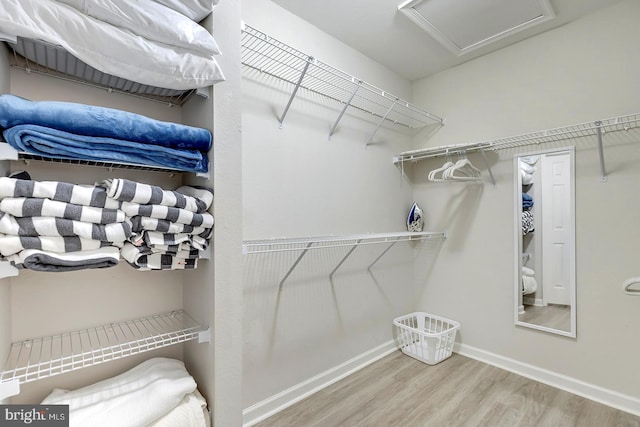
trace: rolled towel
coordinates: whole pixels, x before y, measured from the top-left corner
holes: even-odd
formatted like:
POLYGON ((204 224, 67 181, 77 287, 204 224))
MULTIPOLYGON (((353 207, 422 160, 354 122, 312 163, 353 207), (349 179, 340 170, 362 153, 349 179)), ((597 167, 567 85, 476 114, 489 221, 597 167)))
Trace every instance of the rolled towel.
POLYGON ((522 278, 522 283, 523 295, 526 295, 531 294, 536 292, 537 288, 537 282, 534 277, 525 275, 523 275, 522 278))
POLYGON ((535 275, 535 271, 532 269, 525 266, 523 266, 522 269, 522 274, 528 276, 533 276, 535 275))
POLYGON ((82 251, 93 250, 108 246, 118 246, 122 244, 117 242, 105 242, 97 240, 84 239, 76 236, 71 237, 53 236, 15 236, 0 234, 0 254, 7 256, 15 254, 25 249, 36 249, 49 252, 55 252, 62 253, 82 251))

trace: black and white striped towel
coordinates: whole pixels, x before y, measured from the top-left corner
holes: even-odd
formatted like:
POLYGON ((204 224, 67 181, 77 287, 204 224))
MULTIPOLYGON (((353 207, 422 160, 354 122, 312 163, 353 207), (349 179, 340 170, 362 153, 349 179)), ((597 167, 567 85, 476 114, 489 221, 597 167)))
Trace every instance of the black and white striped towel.
POLYGON ((78 236, 87 239, 115 242, 123 242, 132 236, 131 223, 127 218, 123 222, 104 224, 97 224, 53 217, 27 217, 17 218, 4 212, 0 212, 0 233, 19 236, 78 236))
POLYGON ((51 252, 34 249, 25 249, 16 254, 12 255, 7 258, 14 266, 20 269, 28 269, 36 271, 57 272, 75 271, 79 270, 88 269, 106 268, 114 266, 118 264, 120 259, 120 252, 118 247, 108 246, 96 250, 62 253, 51 252))
POLYGON ((149 248, 144 246, 139 247, 130 243, 126 243, 121 250, 121 256, 133 267, 139 270, 172 270, 193 269, 197 267, 197 262, 198 258, 185 258, 163 253, 152 253, 149 248))
POLYGON ((169 190, 165 190, 157 186, 140 183, 134 181, 117 178, 115 179, 109 179, 96 183, 96 185, 106 188, 108 197, 116 200, 151 205, 160 205, 179 208, 198 213, 206 212, 213 202, 213 194, 211 190, 207 189, 188 186, 181 187, 174 191, 169 190))
POLYGON ((145 205, 129 202, 121 202, 121 208, 128 217, 133 217, 138 215, 158 219, 164 219, 172 222, 190 225, 198 227, 211 228, 214 224, 214 218, 209 212, 200 213, 196 213, 183 209, 159 205, 145 205))
POLYGON ((71 252, 91 250, 95 250, 107 246, 121 246, 122 244, 118 242, 105 242, 96 240, 84 239, 76 236, 72 237, 52 236, 13 236, 0 234, 0 254, 6 257, 17 253, 26 249, 36 249, 45 251, 65 253, 66 252, 71 252))
POLYGON ((196 235, 186 234, 167 234, 158 232, 146 231, 143 234, 143 240, 145 245, 151 247, 161 245, 165 245, 169 246, 176 245, 183 243, 189 243, 191 247, 200 250, 205 250, 209 244, 205 238, 196 235))
POLYGON ((197 227, 191 225, 172 222, 167 220, 146 217, 137 215, 138 216, 131 217, 132 229, 135 232, 141 232, 145 230, 152 231, 157 231, 165 233, 185 233, 201 235, 206 238, 210 237, 212 230, 211 228, 197 227))
POLYGON ((0 177, 0 198, 10 197, 43 198, 69 203, 77 205, 116 209, 120 206, 118 201, 107 197, 106 189, 101 187, 77 185, 63 182, 53 181, 41 181, 27 180, 5 177, 0 177))
POLYGON ((64 218, 79 221, 98 224, 103 224, 116 223, 125 221, 125 214, 122 210, 110 208, 93 207, 40 198, 17 198, 10 197, 0 200, 0 211, 11 214, 16 217, 28 217, 32 216, 64 218))

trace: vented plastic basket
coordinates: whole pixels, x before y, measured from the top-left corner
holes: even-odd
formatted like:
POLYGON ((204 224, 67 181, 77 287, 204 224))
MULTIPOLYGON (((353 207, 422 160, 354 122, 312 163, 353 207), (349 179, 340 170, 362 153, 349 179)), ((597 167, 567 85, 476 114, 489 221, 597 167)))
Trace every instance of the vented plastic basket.
POLYGON ((416 312, 396 318, 393 322, 396 327, 397 334, 396 338, 402 352, 429 365, 434 365, 442 361, 451 356, 456 333, 460 326, 458 322, 423 312, 416 312))

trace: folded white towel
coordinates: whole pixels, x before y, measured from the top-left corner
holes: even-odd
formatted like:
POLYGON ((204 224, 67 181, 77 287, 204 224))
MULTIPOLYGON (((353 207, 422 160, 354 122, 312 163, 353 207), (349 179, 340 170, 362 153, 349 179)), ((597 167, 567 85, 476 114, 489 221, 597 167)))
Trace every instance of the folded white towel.
POLYGON ((119 375, 73 391, 56 389, 42 401, 42 404, 69 404, 70 427, 100 427, 137 427, 146 426, 176 408, 185 396, 196 389, 196 383, 186 370, 183 363, 179 360, 164 358, 152 358, 119 375))
POLYGON ((527 173, 525 171, 521 170, 522 181, 522 185, 529 185, 534 182, 533 181, 534 179, 533 174, 527 173))

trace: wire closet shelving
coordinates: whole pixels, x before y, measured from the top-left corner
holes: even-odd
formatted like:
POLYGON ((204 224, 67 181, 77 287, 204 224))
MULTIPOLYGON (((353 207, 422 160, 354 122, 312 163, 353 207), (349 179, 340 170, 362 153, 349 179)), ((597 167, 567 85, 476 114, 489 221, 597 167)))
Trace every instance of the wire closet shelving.
POLYGON ((348 107, 368 114, 378 119, 378 124, 367 141, 368 146, 382 125, 387 121, 409 129, 417 129, 432 125, 441 126, 445 123, 443 119, 416 106, 396 96, 378 88, 358 78, 333 67, 274 38, 244 23, 242 31, 241 46, 242 46, 241 59, 245 68, 252 69, 284 81, 292 85, 292 93, 278 120, 281 127, 299 88, 321 95, 343 106, 329 133, 329 138, 334 134, 348 107))
POLYGON ((4 369, 0 375, 0 400, 18 394, 22 384, 69 372, 145 352, 196 339, 200 342, 209 342, 209 329, 200 325, 182 310, 127 321, 114 323, 97 327, 17 342, 12 344, 4 369))
MULTIPOLYGON (((601 175, 602 181, 606 181, 607 177, 604 158, 603 136, 607 133, 614 133, 625 132, 640 127, 640 112, 611 118, 540 131, 491 140, 427 148, 403 152, 394 157, 394 163, 403 163, 409 161, 413 162, 425 159, 460 153, 480 152, 484 155, 485 150, 496 150, 521 147, 561 141, 571 139, 596 137, 598 145, 601 175)), ((495 181, 489 167, 489 172, 495 187, 495 181)))
POLYGON ((300 253, 280 282, 278 287, 282 288, 283 284, 310 250, 327 248, 350 247, 348 251, 329 275, 330 279, 358 246, 382 244, 388 245, 368 267, 369 271, 396 243, 408 241, 420 241, 432 239, 446 239, 446 232, 398 232, 396 233, 375 233, 354 235, 326 236, 256 240, 247 240, 243 242, 243 254, 254 254, 298 251, 300 253))

